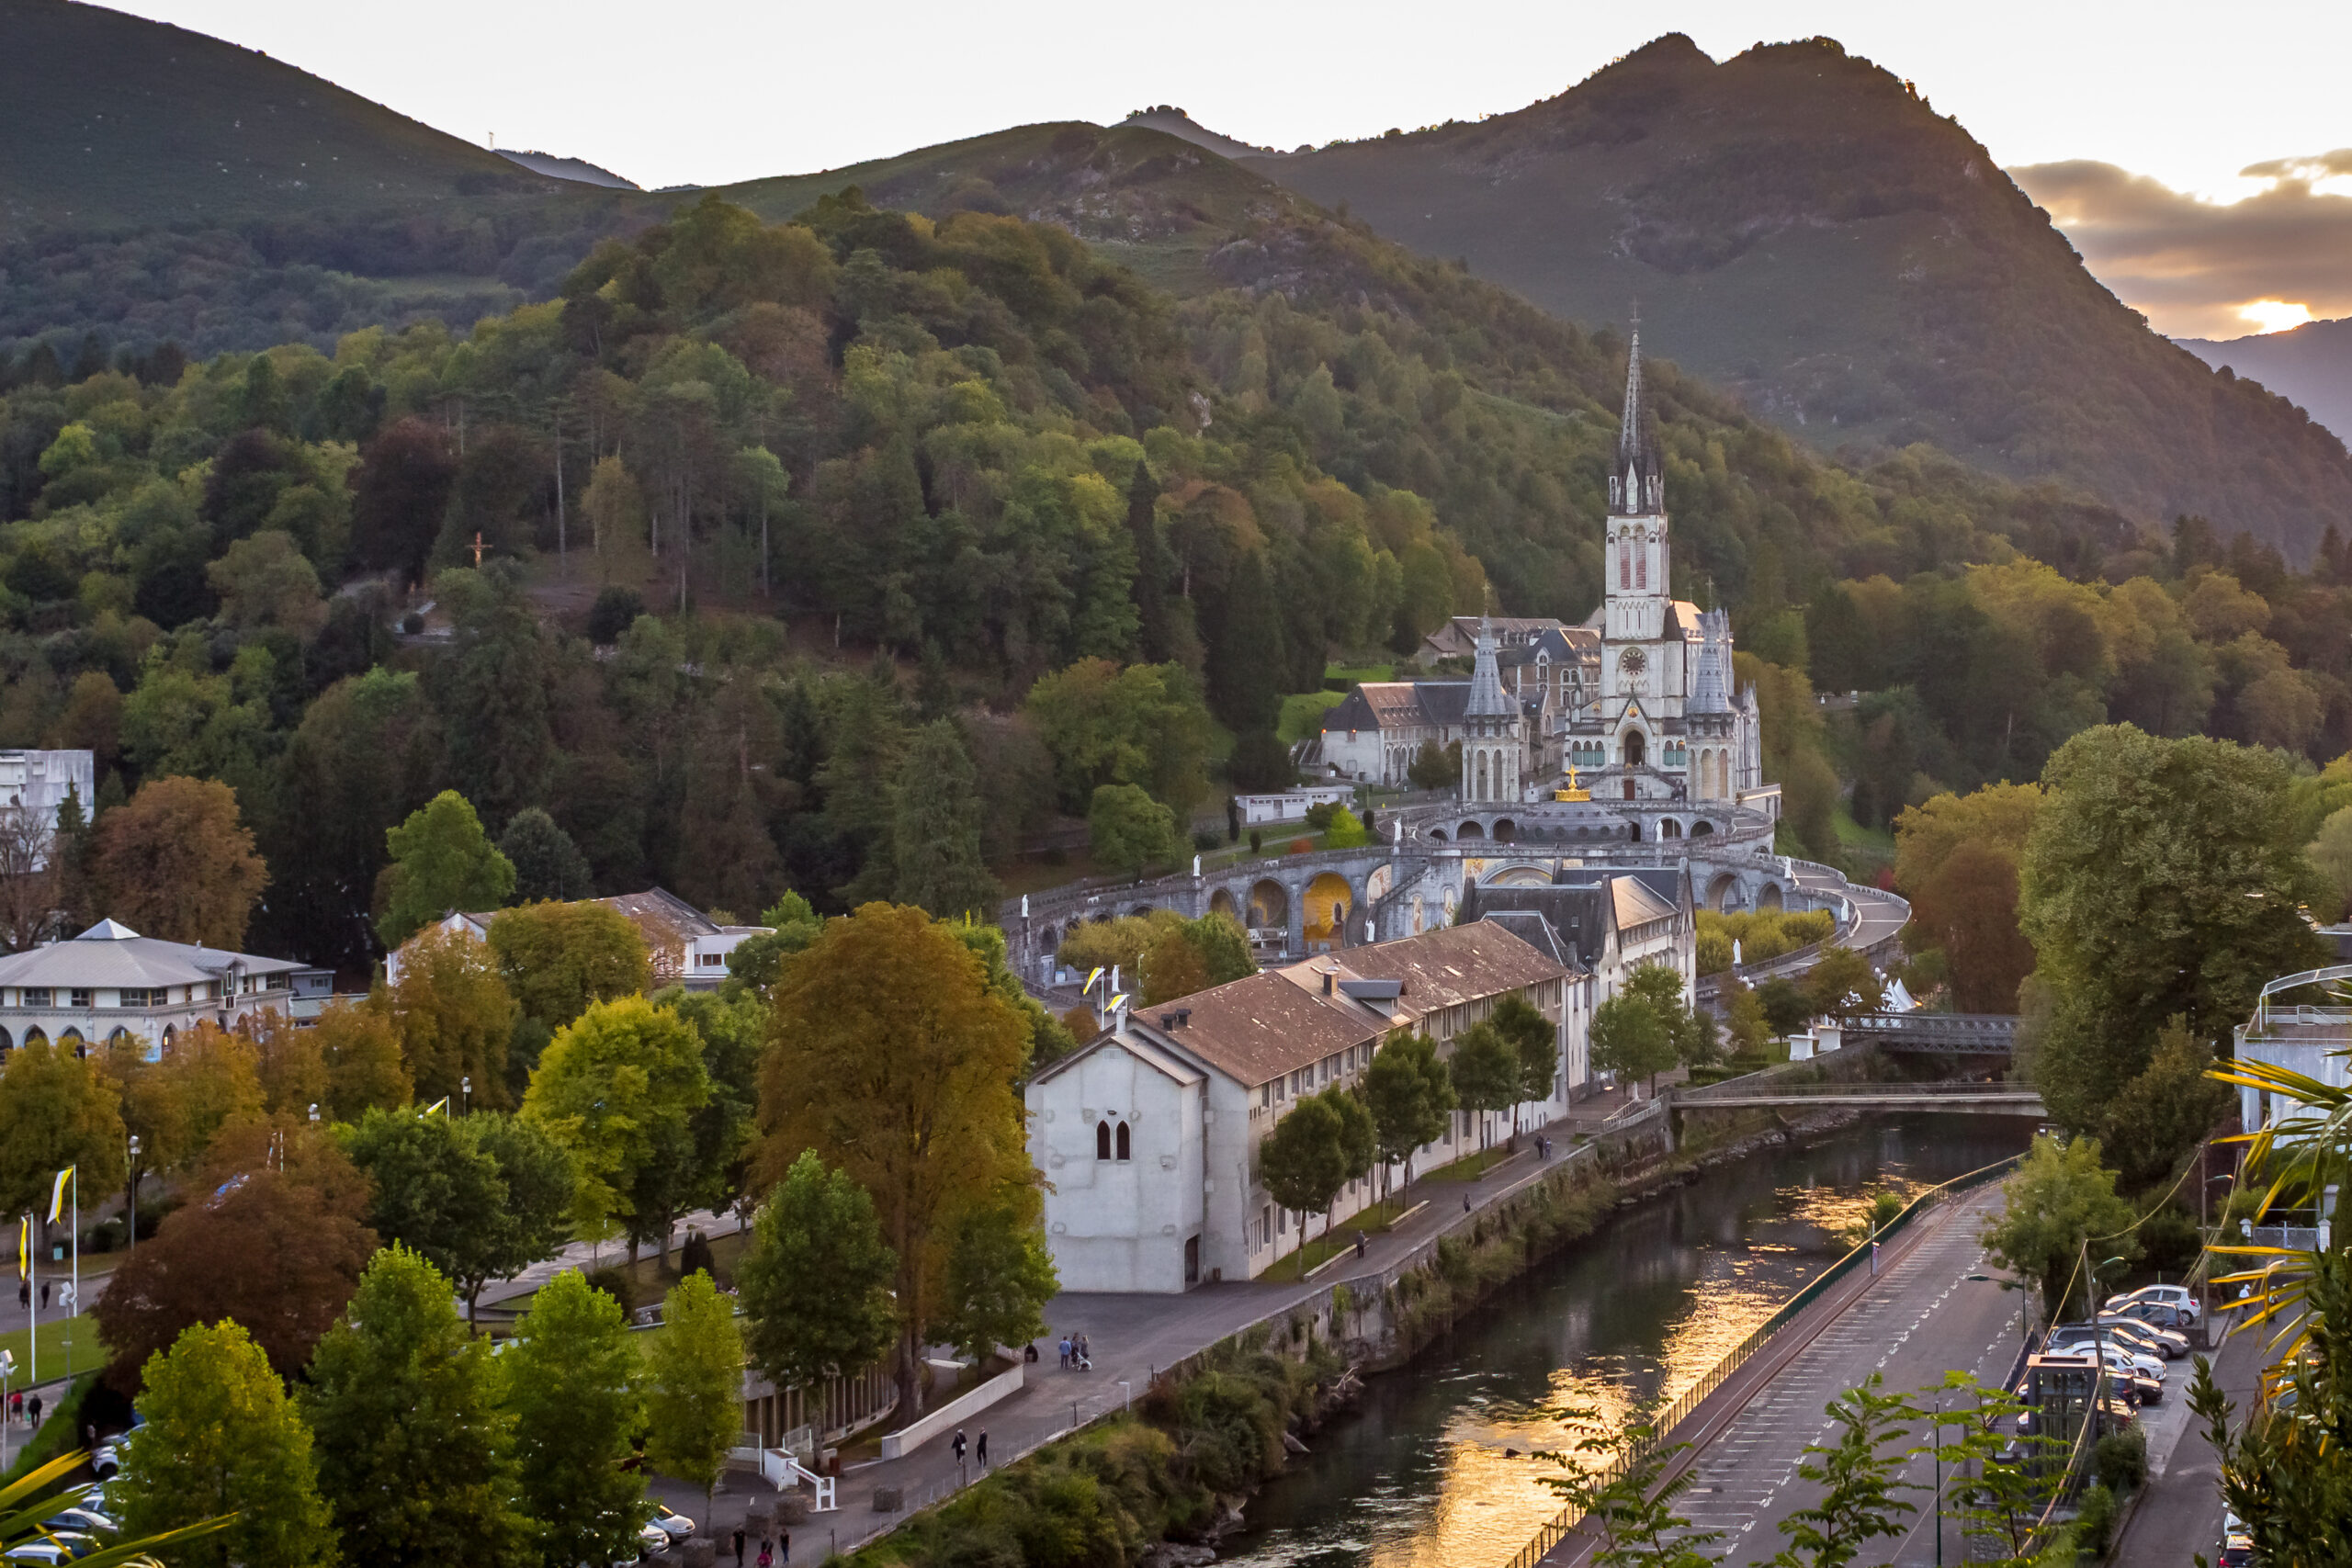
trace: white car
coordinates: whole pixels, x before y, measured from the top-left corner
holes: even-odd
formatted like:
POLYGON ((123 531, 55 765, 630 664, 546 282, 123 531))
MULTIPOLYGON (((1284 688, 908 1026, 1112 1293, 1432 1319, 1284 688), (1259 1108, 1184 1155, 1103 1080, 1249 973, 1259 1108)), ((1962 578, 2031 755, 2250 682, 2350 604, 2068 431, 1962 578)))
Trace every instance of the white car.
POLYGON ((656 1501, 651 1501, 648 1525, 663 1532, 666 1545, 684 1541, 694 1534, 695 1529, 695 1520, 656 1501))
POLYGON ((102 1545, 95 1537, 69 1531, 19 1544, 0 1554, 0 1563, 35 1568, 57 1568, 100 1551, 102 1545))
POLYGON ((2195 1322, 2199 1314, 2196 1296, 2184 1286, 2158 1284, 2143 1287, 2108 1298, 2103 1310, 2113 1313, 2129 1303, 2143 1301, 2165 1305, 2184 1314, 2188 1321, 2195 1322))
POLYGON ((71 1506, 43 1520, 43 1529, 80 1532, 102 1538, 110 1538, 119 1533, 119 1525, 111 1517, 85 1502, 71 1506))
MULTIPOLYGON (((2105 1342, 2104 1359, 2113 1366, 2130 1369, 2162 1382, 2165 1365, 2161 1359, 2133 1350, 2110 1337, 2105 1342)), ((2086 1335, 2062 1343, 2053 1341, 2046 1353, 2072 1354, 2092 1357, 2100 1354, 2092 1337, 2086 1335)))

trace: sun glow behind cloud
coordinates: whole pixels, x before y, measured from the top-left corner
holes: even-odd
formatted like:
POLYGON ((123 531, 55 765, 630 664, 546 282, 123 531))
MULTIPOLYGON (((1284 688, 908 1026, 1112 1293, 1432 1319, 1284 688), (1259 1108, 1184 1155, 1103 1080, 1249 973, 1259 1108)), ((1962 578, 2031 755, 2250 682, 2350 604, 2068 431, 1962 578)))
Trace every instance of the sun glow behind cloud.
POLYGON ((2237 307, 2237 314, 2252 324, 2257 333, 2268 333, 2290 330, 2314 319, 2312 310, 2303 303, 2265 299, 2244 303, 2237 307))

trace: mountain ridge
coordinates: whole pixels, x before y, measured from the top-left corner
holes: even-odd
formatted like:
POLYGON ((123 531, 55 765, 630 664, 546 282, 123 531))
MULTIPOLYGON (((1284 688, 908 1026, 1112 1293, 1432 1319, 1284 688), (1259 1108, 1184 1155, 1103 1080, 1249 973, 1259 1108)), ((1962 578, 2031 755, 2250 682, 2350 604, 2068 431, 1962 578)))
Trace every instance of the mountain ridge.
POLYGON ((2307 322, 2291 329, 2227 340, 2180 338, 2173 341, 2219 370, 2226 367, 2237 377, 2253 379, 2296 402, 2338 435, 2352 442, 2352 317, 2307 322))

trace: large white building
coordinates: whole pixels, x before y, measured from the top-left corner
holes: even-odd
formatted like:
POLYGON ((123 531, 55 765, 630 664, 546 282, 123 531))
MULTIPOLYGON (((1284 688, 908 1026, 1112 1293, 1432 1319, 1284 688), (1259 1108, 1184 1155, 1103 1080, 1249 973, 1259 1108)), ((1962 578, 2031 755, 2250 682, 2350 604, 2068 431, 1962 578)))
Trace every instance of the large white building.
POLYGON ((40 1039, 72 1048, 135 1043, 151 1057, 201 1021, 233 1031, 265 1010, 294 1018, 296 999, 333 982, 331 974, 298 963, 144 937, 109 919, 73 938, 0 957, 0 1053, 40 1039))
MULTIPOLYGON (((1561 1066, 1551 1097, 1520 1107, 1522 1125, 1542 1125, 1565 1110, 1573 1086, 1580 1081, 1593 998, 1590 977, 1566 960, 1544 922, 1485 920, 1335 953, 1230 983, 1122 1020, 1114 1028, 1037 1075, 1025 1089, 1032 1156, 1046 1182, 1046 1230, 1064 1289, 1091 1292, 1179 1292, 1214 1278, 1250 1279, 1303 1243, 1300 1217, 1276 1206, 1258 1180, 1258 1145, 1301 1097, 1359 1080, 1380 1044, 1396 1033, 1427 1032, 1449 1056, 1453 1041, 1507 996, 1521 996, 1555 1022, 1561 1066)), ((1445 1136, 1416 1156, 1419 1167, 1465 1155, 1510 1132, 1511 1113, 1456 1114, 1445 1136)), ((1383 1175, 1377 1169, 1342 1192, 1329 1218, 1340 1225, 1379 1196, 1383 1175)))

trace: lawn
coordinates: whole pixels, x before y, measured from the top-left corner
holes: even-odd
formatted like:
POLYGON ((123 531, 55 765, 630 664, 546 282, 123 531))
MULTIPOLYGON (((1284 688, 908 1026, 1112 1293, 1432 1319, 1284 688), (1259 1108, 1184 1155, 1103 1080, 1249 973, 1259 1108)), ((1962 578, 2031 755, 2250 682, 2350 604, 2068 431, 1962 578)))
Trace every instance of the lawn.
POLYGON ((1406 1192, 1399 1191, 1334 1224, 1328 1238, 1318 1233, 1300 1249, 1272 1264, 1260 1278, 1268 1280, 1298 1280, 1336 1255, 1351 1248, 1358 1230, 1370 1235, 1383 1234, 1421 1201, 1408 1201, 1406 1192))
POLYGON ((1392 664, 1372 664, 1347 666, 1334 663, 1327 666, 1324 679, 1355 682, 1384 682, 1396 680, 1396 665, 1392 664))
POLYGON ((1895 853, 1894 834, 1888 829, 1866 829, 1856 821, 1842 801, 1836 809, 1833 820, 1841 857, 1849 873, 1861 873, 1860 879, 1867 879, 1878 867, 1893 863, 1895 853))
POLYGON ((1511 1156, 1511 1152, 1501 1143, 1476 1152, 1443 1166, 1424 1171, 1416 1179, 1425 1182, 1462 1182, 1476 1180, 1496 1166, 1511 1156))
POLYGON ((1290 694, 1283 698, 1277 731, 1278 737, 1286 743, 1294 743, 1320 732, 1323 713, 1345 701, 1346 694, 1326 691, 1290 694))
MULTIPOLYGON (((99 1370, 108 1359, 100 1345, 94 1318, 85 1313, 71 1318, 46 1318, 39 1324, 39 1372, 43 1382, 69 1374, 99 1370), (70 1368, 66 1343, 69 1333, 72 1340, 70 1368)), ((0 1350, 6 1350, 14 1358, 15 1369, 9 1379, 12 1387, 22 1387, 32 1371, 31 1337, 24 1327, 0 1334, 0 1350)))

